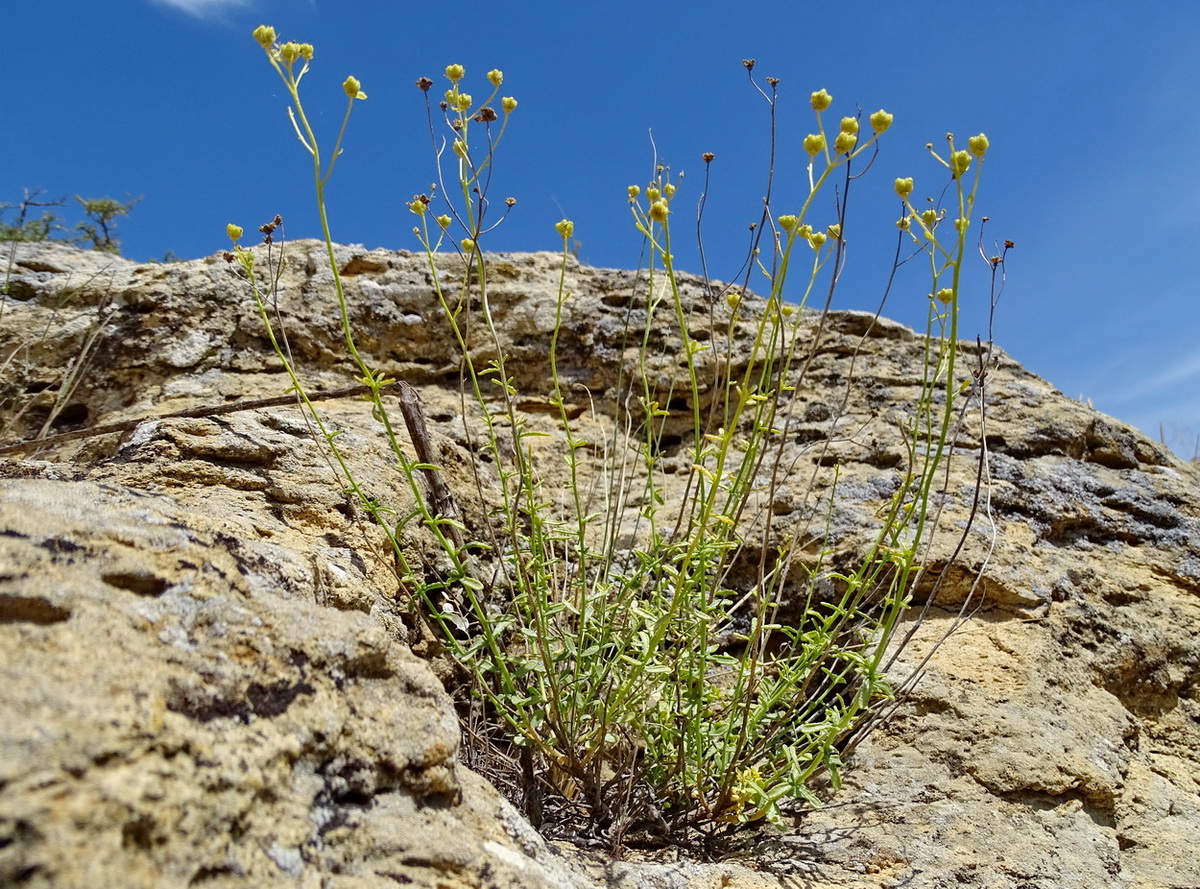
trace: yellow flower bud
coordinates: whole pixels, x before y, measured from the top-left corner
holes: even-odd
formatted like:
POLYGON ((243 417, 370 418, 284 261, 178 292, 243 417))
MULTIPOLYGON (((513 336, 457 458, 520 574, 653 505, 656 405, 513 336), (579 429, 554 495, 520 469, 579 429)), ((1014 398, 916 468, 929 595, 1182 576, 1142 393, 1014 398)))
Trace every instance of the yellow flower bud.
POLYGON ((832 97, 824 88, 811 94, 810 100, 812 108, 817 112, 821 112, 829 108, 832 103, 832 97))
POLYGON ((516 108, 518 104, 516 99, 512 97, 503 97, 501 100, 501 106, 505 113, 511 113, 516 108))
POLYGON ((848 154, 853 150, 857 142, 857 134, 841 131, 835 139, 834 147, 836 152, 840 154, 848 154))
POLYGON ((954 291, 950 288, 941 288, 936 294, 936 299, 944 304, 948 305, 954 300, 954 291))
POLYGON ((968 139, 968 147, 971 154, 981 159, 987 151, 990 145, 988 138, 985 134, 981 133, 968 139))
POLYGON ((446 77, 452 82, 457 83, 465 74, 465 67, 459 64, 453 64, 446 67, 445 72, 446 77))
POLYGON ((631 202, 636 199, 639 195, 641 190, 639 185, 630 185, 627 189, 628 196, 631 202))
POLYGON ((408 209, 413 213, 417 215, 422 215, 426 212, 427 206, 425 202, 419 199, 415 199, 408 204, 408 209))
POLYGON ((668 183, 664 185, 663 190, 664 194, 669 198, 673 196, 676 190, 676 186, 672 183, 668 183))
POLYGON ((779 227, 785 231, 791 231, 795 226, 797 222, 797 217, 793 215, 783 215, 778 218, 779 227))
POLYGON ((897 226, 901 231, 906 231, 910 229, 911 223, 909 217, 904 217, 896 221, 897 226))
POLYGON ((252 33, 253 38, 262 45, 264 49, 269 50, 274 45, 277 36, 274 28, 266 25, 259 25, 252 33))
POLYGON ((573 233, 574 225, 573 221, 567 219, 563 219, 555 225, 556 232, 565 240, 571 237, 573 233))
POLYGON ((472 97, 470 94, 460 93, 457 98, 456 105, 458 111, 465 112, 470 108, 472 103, 472 97))
POLYGON ((841 132, 852 134, 857 134, 859 131, 859 123, 856 117, 843 117, 840 122, 840 128, 841 132))
POLYGON ((954 220, 954 226, 957 232, 961 234, 966 232, 969 226, 969 219, 960 217, 954 220))
POLYGON ((235 224, 231 223, 227 225, 226 231, 227 235, 231 241, 236 244, 239 241, 243 234, 243 229, 235 224))
POLYGON ((937 211, 931 208, 922 212, 920 218, 926 227, 932 227, 937 223, 939 219, 937 211))
POLYGON ((367 95, 361 91, 361 85, 357 78, 350 76, 343 82, 343 88, 347 95, 352 99, 366 99, 367 95))
POLYGON ((836 240, 841 238, 841 225, 836 223, 829 226, 828 225, 827 232, 828 237, 836 240))
POLYGON ((300 44, 293 42, 287 42, 279 47, 279 53, 284 62, 290 65, 300 56, 300 44))
POLYGON ((487 73, 487 78, 492 85, 497 87, 503 83, 503 73, 497 69, 493 69, 487 73))
POLYGON ((654 186, 649 186, 647 190, 647 199, 652 202, 659 200, 661 193, 660 189, 654 186))
POLYGON ((437 217, 436 220, 438 224, 443 230, 447 229, 452 223, 452 218, 448 215, 443 214, 437 217))
POLYGON ((822 152, 826 146, 826 141, 824 135, 820 134, 809 134, 803 141, 803 146, 805 150, 811 158, 822 152))
POLYGON ((914 181, 911 176, 906 178, 896 178, 894 185, 896 194, 902 199, 907 199, 912 192, 914 187, 914 181))
POLYGON ((464 238, 460 243, 460 247, 464 253, 471 253, 475 250, 476 242, 470 238, 464 238))
POLYGON ((665 223, 668 217, 669 211, 667 202, 662 200, 657 200, 652 203, 647 214, 654 222, 665 223))
POLYGON ((826 243, 827 235, 822 232, 813 232, 808 239, 809 243, 814 249, 818 249, 826 243))
POLYGON ((797 231, 797 235, 807 240, 811 239, 813 234, 813 230, 810 224, 803 224, 797 231))
POLYGON ((951 155, 950 164, 952 171, 956 176, 965 173, 970 166, 971 156, 968 151, 956 151, 951 155))
POLYGON ((876 134, 881 134, 891 127, 895 116, 881 109, 868 117, 873 130, 876 134))
POLYGON ((300 56, 307 61, 311 61, 314 53, 314 48, 312 44, 300 44, 299 50, 300 56))

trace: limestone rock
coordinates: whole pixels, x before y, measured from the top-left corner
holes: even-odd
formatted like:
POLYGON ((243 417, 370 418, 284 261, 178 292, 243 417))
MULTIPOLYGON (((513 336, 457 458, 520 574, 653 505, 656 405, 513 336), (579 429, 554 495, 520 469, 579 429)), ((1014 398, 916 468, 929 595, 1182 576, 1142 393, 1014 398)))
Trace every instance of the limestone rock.
MULTIPOLYGON (((988 386, 986 427, 960 434, 924 595, 932 611, 896 671, 913 668, 970 601, 970 618, 931 655, 925 678, 891 720, 854 751, 841 793, 744 862, 616 862, 540 838, 492 788, 462 764, 455 710, 429 667, 409 650, 417 624, 388 564, 384 538, 345 496, 312 429, 291 406, 196 418, 159 418, 182 409, 281 394, 285 384, 245 284, 221 257, 158 266, 47 244, 18 246, 0 326, 2 441, 146 417, 133 431, 56 444, 0 464, 0 884, 18 886, 757 886, 1185 889, 1200 885, 1200 642, 1200 473, 1126 426, 1070 400, 996 351, 988 386), (955 531, 975 506, 972 457, 986 446, 993 485, 962 545, 955 531)), ((789 477, 770 505, 781 533, 802 533, 834 463, 842 467, 831 531, 848 545, 870 534, 875 508, 891 494, 904 447, 895 423, 914 402, 921 340, 905 327, 856 312, 806 321, 821 345, 787 415, 789 477)), ((361 350, 379 367, 418 386, 449 483, 465 491, 477 457, 462 430, 457 354, 434 295, 434 275, 454 300, 460 271, 449 258, 431 272, 423 256, 338 247, 361 350)), ((602 428, 614 418, 594 405, 633 359, 622 332, 648 310, 633 273, 571 266, 561 353, 580 421, 602 428)), ((557 296, 558 256, 516 254, 489 257, 493 312, 532 423, 545 422, 547 340, 557 296)), ((321 244, 288 244, 277 304, 291 349, 313 391, 350 383, 321 244)), ((401 511, 411 500, 392 475, 386 445, 361 401, 338 400, 326 408, 365 488, 401 511)), ((744 326, 723 342, 728 310, 688 279, 689 324, 736 360, 744 351, 744 326)), ((664 399, 678 380, 679 340, 662 335, 653 372, 664 399)), ((485 505, 462 500, 469 522, 486 522, 485 505)))

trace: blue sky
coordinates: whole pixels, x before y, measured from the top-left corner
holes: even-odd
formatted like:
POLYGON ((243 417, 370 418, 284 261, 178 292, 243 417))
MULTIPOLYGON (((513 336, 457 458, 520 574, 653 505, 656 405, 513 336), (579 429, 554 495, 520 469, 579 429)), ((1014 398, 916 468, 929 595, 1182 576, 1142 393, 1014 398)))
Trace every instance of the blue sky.
MULTIPOLYGON (((124 253, 136 259, 203 256, 224 248, 227 221, 252 229, 280 212, 290 239, 317 235, 309 161, 287 123, 285 92, 249 32, 261 22, 317 49, 304 92, 318 130, 332 140, 344 109, 343 78, 355 74, 371 98, 357 105, 330 192, 333 232, 338 241, 415 250, 406 203, 435 177, 418 76, 435 78, 453 61, 467 66, 466 91, 482 94, 487 69, 505 71, 504 91, 520 101, 497 163, 492 196, 514 195, 519 205, 484 247, 497 250, 556 249, 555 221, 573 218, 582 260, 596 266, 633 267, 641 246, 630 220, 624 188, 649 177, 654 154, 684 175, 680 209, 700 195, 705 150, 716 154, 705 217, 705 250, 713 277, 733 278, 743 259, 747 225, 757 217, 765 184, 767 108, 748 85, 741 59, 757 58, 756 76, 780 78, 777 213, 801 199, 805 160, 798 142, 813 128, 808 93, 824 87, 834 96, 833 117, 884 107, 897 117, 873 170, 853 187, 847 272, 836 305, 874 309, 894 250, 892 179, 911 175, 931 193, 942 181, 922 146, 983 131, 992 140, 978 210, 990 217, 989 238, 1015 241, 994 335, 1003 349, 1066 392, 1159 438, 1160 422, 1175 450, 1190 458, 1200 435, 1200 102, 1200 2, 832 3, 628 2, 454 2, 294 0, 50 0, 5 4, 6 81, 0 109, 9 126, 0 153, 0 202, 20 200, 22 188, 42 188, 51 196, 144 198, 120 225, 124 253)), ((893 292, 884 314, 914 325, 923 324, 925 293, 915 281, 893 292)), ((984 275, 977 269, 962 333, 986 333, 984 275)), ((679 248, 680 265, 698 271, 695 250, 679 248)))

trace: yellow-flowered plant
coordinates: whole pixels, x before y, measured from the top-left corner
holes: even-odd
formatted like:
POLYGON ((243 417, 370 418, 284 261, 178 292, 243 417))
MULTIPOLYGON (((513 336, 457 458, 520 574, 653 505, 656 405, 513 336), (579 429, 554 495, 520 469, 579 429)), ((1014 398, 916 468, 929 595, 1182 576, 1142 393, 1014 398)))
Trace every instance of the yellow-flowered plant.
MULTIPOLYGON (((226 228, 277 352, 364 508, 388 533, 400 576, 446 647, 468 672, 488 730, 474 734, 515 762, 528 799, 556 794, 559 806, 619 841, 632 823, 650 824, 659 841, 691 842, 762 819, 783 825, 791 800, 820 805, 815 785, 823 776, 837 786, 842 760, 894 695, 884 661, 922 568, 919 560, 965 379, 957 368, 957 323, 965 245, 988 142, 982 133, 934 158, 950 176, 950 206, 913 206, 914 179, 897 177, 892 186, 903 207, 898 233, 930 262, 930 344, 918 408, 908 431, 911 453, 873 543, 849 569, 832 567, 833 540, 820 541, 815 563, 803 559, 799 537, 771 542, 771 503, 785 476, 783 431, 813 352, 806 303, 819 286, 834 287, 843 260, 848 225, 843 201, 834 219, 810 220, 835 181, 843 192, 894 122, 888 111, 842 116, 833 134, 822 123, 835 100, 824 88, 809 95, 817 126, 798 146, 809 194, 781 214, 767 200, 748 259, 766 284, 763 303, 747 299, 748 286, 730 287, 712 298, 711 330, 697 328, 695 307, 685 299, 670 242, 681 180, 661 165, 648 183, 629 185, 624 195, 651 259, 629 304, 626 345, 636 357, 608 396, 620 421, 604 443, 588 440, 569 404, 580 397, 559 372, 575 222, 564 218, 552 227, 562 244, 554 324, 546 346, 548 392, 520 392, 494 318, 484 243, 516 201, 489 202, 493 163, 518 101, 499 94, 505 75, 489 70, 482 102, 464 90, 468 73, 459 63, 443 69, 448 86, 431 100, 434 81, 421 77, 440 184, 407 202, 446 324, 461 353, 466 412, 485 431, 477 446, 497 472, 496 480, 457 494, 496 506, 490 526, 470 529, 427 504, 420 465, 397 435, 381 393, 393 381, 367 366, 356 348, 325 211, 324 193, 354 103, 366 97, 355 77, 342 83, 350 105, 327 163, 302 108, 299 86, 314 56, 311 44, 279 43, 274 29, 262 26, 253 33, 290 93, 292 127, 313 160, 317 202, 349 351, 395 454, 414 511, 396 523, 399 505, 381 503, 362 492, 271 330, 251 251, 240 246, 241 227, 226 228), (401 531, 414 518, 445 561, 436 578, 420 571, 401 531), (548 458, 521 405, 541 398, 564 445, 548 458), (682 383, 662 389, 659 335, 666 325, 679 340, 682 383), (732 579, 756 539, 765 551, 752 583, 732 579), (567 466, 567 489, 550 493, 542 482, 547 459, 567 466), (683 502, 667 502, 665 476, 680 471, 688 477, 683 502), (667 425, 678 434, 680 460, 665 461, 667 425), (954 240, 943 244, 938 228, 949 214, 954 240), (733 354, 736 331, 748 328, 753 336, 733 354), (635 528, 619 519, 637 502, 635 528)), ((776 80, 758 92, 774 104, 776 80)))

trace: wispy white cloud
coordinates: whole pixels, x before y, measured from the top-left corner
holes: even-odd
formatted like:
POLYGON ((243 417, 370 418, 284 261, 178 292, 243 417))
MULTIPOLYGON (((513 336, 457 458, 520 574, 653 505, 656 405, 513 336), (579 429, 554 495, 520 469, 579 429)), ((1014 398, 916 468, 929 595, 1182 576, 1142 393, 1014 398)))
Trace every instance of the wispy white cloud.
POLYGON ((1193 354, 1165 362, 1162 369, 1108 393, 1098 393, 1095 400, 1097 407, 1134 425, 1154 440, 1163 440, 1179 455, 1191 460, 1200 450, 1200 382, 1200 357, 1193 354))
POLYGON ((1184 383, 1188 383, 1190 389, 1193 384, 1189 382, 1194 377, 1200 377, 1200 355, 1192 355, 1184 356, 1157 373, 1121 389, 1115 396, 1120 400, 1135 400, 1151 394, 1173 389, 1184 383))
POLYGON ((227 11, 252 5, 253 0, 150 0, 155 4, 174 8, 197 18, 211 18, 227 11))

